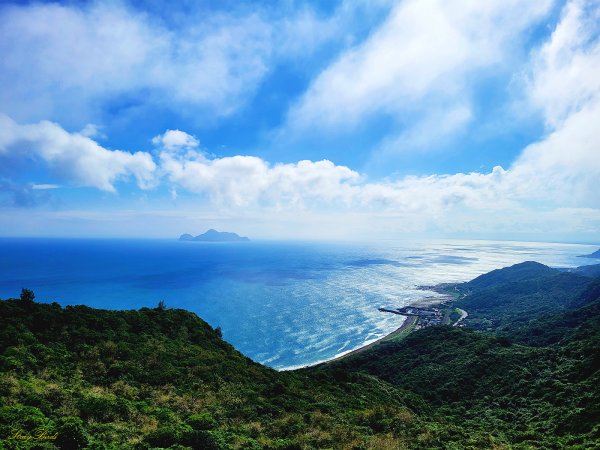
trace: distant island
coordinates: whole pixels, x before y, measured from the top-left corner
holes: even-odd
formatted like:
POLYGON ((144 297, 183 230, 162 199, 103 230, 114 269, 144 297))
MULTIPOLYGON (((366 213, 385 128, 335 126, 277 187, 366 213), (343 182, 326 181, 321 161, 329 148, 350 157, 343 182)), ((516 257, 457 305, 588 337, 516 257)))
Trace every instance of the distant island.
POLYGON ((214 229, 210 229, 202 234, 195 236, 190 235, 192 234, 184 234, 180 236, 179 241, 189 241, 212 242, 247 242, 251 240, 247 237, 244 237, 232 232, 220 232, 214 229))
POLYGON ((589 255, 580 255, 579 257, 591 258, 595 258, 600 259, 600 249, 589 255))

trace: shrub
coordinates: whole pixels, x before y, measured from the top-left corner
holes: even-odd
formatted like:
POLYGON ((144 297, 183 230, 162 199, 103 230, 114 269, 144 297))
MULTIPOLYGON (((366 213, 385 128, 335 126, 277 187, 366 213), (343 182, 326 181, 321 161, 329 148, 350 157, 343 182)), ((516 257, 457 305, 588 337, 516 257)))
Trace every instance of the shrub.
MULTIPOLYGON (((150 445, 154 447, 167 448, 176 444, 183 444, 193 434, 193 430, 188 425, 172 424, 168 424, 160 427, 147 435, 146 440, 150 445)), ((197 448, 203 448, 202 446, 197 448)))
POLYGON ((209 430, 214 428, 217 426, 217 422, 209 412, 200 412, 202 413, 193 414, 188 418, 187 423, 189 425, 195 430, 209 430))
POLYGON ((70 416, 59 419, 56 430, 58 435, 56 443, 62 450, 73 450, 85 448, 88 443, 88 434, 86 433, 83 421, 78 417, 70 416))

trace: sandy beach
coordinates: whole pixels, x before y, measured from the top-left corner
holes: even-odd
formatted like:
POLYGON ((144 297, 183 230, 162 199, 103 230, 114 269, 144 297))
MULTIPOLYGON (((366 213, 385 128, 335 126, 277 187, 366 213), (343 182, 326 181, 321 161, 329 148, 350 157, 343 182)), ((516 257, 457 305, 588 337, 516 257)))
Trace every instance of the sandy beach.
MULTIPOLYGON (((407 316, 402 324, 402 325, 392 332, 366 345, 339 356, 327 361, 317 364, 317 366, 324 365, 337 361, 350 356, 358 354, 366 350, 370 349, 379 344, 386 341, 393 340, 401 336, 409 333, 415 326, 418 322, 419 318, 416 316, 407 316)), ((442 296, 428 296, 411 303, 411 306, 423 308, 429 308, 440 304, 447 300, 454 298, 450 295, 444 295, 442 296)))
POLYGON ((419 318, 415 316, 407 316, 405 320, 401 326, 389 334, 367 345, 363 346, 325 362, 320 364, 328 364, 359 353, 371 348, 372 348, 380 343, 388 340, 392 340, 397 337, 409 332, 416 324, 419 318))

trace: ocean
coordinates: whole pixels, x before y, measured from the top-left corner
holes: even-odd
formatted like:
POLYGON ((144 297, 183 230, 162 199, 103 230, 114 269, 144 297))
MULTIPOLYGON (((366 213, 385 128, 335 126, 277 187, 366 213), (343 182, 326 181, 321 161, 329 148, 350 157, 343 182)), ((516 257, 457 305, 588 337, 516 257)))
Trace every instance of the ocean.
POLYGON ((277 369, 286 369, 308 365, 332 358, 380 338, 401 325, 403 317, 379 312, 379 306, 404 306, 415 300, 436 293, 416 289, 421 285, 466 281, 488 271, 531 259, 555 267, 571 267, 598 262, 577 256, 598 250, 596 246, 571 244, 476 241, 383 241, 372 243, 272 242, 224 243, 180 242, 176 240, 41 239, 2 238, 0 242, 0 298, 18 297, 22 287, 34 290, 37 301, 58 302, 63 305, 83 304, 97 308, 114 309, 130 309, 156 306, 161 299, 170 307, 193 311, 213 326, 220 326, 225 339, 250 358, 277 369))

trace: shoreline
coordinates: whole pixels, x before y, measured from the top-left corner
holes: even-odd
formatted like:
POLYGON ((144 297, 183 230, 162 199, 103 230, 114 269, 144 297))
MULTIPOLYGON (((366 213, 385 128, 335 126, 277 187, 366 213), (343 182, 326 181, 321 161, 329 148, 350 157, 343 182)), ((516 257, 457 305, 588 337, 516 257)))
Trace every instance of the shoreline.
POLYGON ((416 325, 419 318, 416 316, 404 316, 406 317, 402 325, 390 333, 366 345, 357 348, 348 352, 326 361, 310 366, 304 366, 307 367, 316 367, 329 364, 350 356, 363 352, 385 341, 390 340, 400 335, 416 325))
MULTIPOLYGON (((343 359, 347 357, 355 355, 372 348, 377 345, 383 342, 394 339, 405 333, 407 334, 411 332, 414 327, 419 323, 419 316, 405 316, 405 319, 401 325, 393 331, 374 341, 331 359, 311 365, 307 365, 300 368, 289 370, 297 370, 306 368, 323 366, 343 359)), ((428 296, 411 303, 409 306, 425 308, 437 305, 441 305, 446 301, 455 299, 452 295, 445 293, 440 296, 428 296)), ((433 290, 428 287, 428 290, 433 290)))
POLYGON ((418 316, 404 316, 405 318, 404 322, 397 328, 391 332, 365 345, 363 345, 347 352, 326 360, 322 360, 317 362, 299 366, 288 367, 280 369, 275 369, 278 371, 292 371, 323 366, 369 349, 382 342, 389 339, 392 339, 405 332, 410 328, 417 324, 418 320, 418 316))

